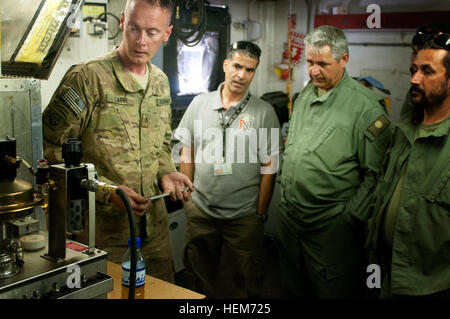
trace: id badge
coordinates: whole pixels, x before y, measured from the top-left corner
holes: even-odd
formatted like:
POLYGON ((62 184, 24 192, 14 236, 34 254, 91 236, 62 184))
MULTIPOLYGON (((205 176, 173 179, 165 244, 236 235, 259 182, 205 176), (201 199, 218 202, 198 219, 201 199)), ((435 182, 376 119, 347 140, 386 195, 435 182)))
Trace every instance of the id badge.
POLYGON ((214 166, 214 176, 232 175, 232 164, 230 163, 215 163, 214 166))

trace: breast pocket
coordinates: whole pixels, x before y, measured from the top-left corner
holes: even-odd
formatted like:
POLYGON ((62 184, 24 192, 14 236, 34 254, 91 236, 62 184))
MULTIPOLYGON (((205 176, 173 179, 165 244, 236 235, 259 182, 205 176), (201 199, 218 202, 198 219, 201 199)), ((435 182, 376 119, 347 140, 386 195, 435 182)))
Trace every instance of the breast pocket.
MULTIPOLYGON (((424 189, 425 193, 424 196, 428 203, 440 206, 450 217, 450 165, 442 174, 439 179, 433 179, 429 178, 429 181, 424 183, 424 189)), ((431 177, 433 175, 430 173, 431 177)))
POLYGON ((340 164, 354 157, 354 153, 351 136, 344 127, 339 127, 332 123, 322 134, 321 133, 315 143, 309 148, 319 159, 319 160, 325 164, 329 171, 333 171, 337 170, 340 164))
POLYGON ((124 150, 128 150, 132 149, 132 145, 131 140, 125 127, 124 122, 119 112, 114 106, 104 108, 100 111, 99 118, 95 132, 96 137, 98 142, 103 145, 108 152, 119 153, 124 150))
POLYGON ((437 198, 437 203, 446 210, 450 222, 450 178, 447 178, 447 181, 443 187, 438 197, 437 198))
POLYGON ((94 132, 98 142, 104 148, 103 151, 113 157, 114 157, 134 148, 132 140, 128 132, 127 125, 131 125, 131 119, 120 109, 121 105, 109 103, 103 107, 100 108, 95 126, 94 132))
POLYGON ((153 146, 157 148, 161 147, 166 138, 166 132, 168 135, 167 137, 170 143, 171 114, 170 97, 153 97, 146 102, 145 110, 142 115, 142 125, 146 131, 145 137, 148 144, 153 146))
POLYGON ((171 109, 170 105, 162 105, 164 106, 160 106, 160 121, 159 134, 160 138, 164 140, 166 134, 169 129, 171 129, 171 109))
POLYGON ((414 216, 414 224, 412 233, 414 234, 415 242, 419 250, 430 252, 430 256, 429 260, 439 260, 443 264, 450 264, 450 258, 449 250, 450 242, 450 167, 447 167, 447 170, 442 172, 441 178, 434 178, 434 182, 431 177, 428 183, 423 183, 423 189, 426 193, 422 196, 418 196, 412 201, 408 208, 414 216))

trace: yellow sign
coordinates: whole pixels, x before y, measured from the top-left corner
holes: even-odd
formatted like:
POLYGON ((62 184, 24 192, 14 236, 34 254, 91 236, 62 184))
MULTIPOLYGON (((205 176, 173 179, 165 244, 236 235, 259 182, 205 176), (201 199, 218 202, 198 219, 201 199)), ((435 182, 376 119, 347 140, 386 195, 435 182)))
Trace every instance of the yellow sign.
POLYGON ((86 4, 83 7, 82 11, 83 13, 83 17, 92 17, 97 18, 101 13, 105 12, 105 7, 104 5, 86 4))
MULTIPOLYGON (((70 0, 47 0, 38 17, 20 50, 15 60, 19 62, 27 62, 41 64, 48 52, 69 11, 75 11, 75 8, 71 5, 72 1, 70 0)), ((70 16, 67 22, 71 21, 70 16)), ((76 12, 72 12, 73 15, 76 12)))

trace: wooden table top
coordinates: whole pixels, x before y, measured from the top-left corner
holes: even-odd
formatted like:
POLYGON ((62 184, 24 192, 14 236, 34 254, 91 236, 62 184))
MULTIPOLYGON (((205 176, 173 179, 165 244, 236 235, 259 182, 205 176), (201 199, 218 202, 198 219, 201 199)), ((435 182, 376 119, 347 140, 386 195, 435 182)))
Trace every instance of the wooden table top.
MULTIPOLYGON (((195 292, 175 285, 156 278, 151 276, 146 275, 145 292, 145 299, 203 299, 206 297, 203 295, 195 292)), ((107 296, 108 299, 122 299, 121 288, 121 265, 107 261, 107 274, 114 278, 114 290, 108 293, 107 296)))

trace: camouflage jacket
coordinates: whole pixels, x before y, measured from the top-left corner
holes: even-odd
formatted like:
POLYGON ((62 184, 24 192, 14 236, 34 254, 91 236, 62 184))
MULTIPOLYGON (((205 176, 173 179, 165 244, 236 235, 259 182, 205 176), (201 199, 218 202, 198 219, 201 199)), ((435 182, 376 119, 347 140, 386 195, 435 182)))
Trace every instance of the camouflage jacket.
MULTIPOLYGON (((136 193, 149 197, 160 191, 156 186, 156 180, 167 173, 177 171, 171 157, 170 141, 172 132, 171 127, 170 89, 166 75, 154 65, 148 62, 149 78, 147 90, 143 90, 136 80, 123 68, 115 49, 106 55, 71 67, 64 77, 43 114, 44 153, 50 164, 63 161, 61 154, 62 144, 71 137, 81 140, 83 149, 82 162, 94 164, 99 176, 99 180, 116 185, 123 184, 133 189, 136 193)), ((108 204, 109 194, 96 193, 97 235, 99 245, 105 239, 104 245, 126 244, 126 238, 129 233, 126 214, 119 212, 113 205, 108 204)), ((164 217, 162 212, 146 213, 152 216, 153 221, 164 217)))

